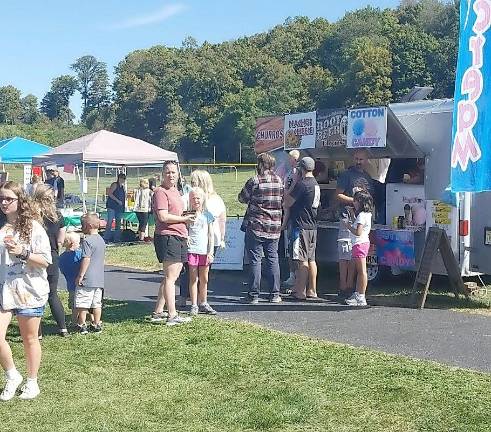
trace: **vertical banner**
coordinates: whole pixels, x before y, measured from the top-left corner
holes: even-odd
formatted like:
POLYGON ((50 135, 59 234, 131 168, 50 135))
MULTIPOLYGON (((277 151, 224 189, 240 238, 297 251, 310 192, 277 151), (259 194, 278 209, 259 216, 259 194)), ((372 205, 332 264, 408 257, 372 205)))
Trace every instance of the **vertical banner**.
POLYGON ((321 110, 317 112, 316 129, 316 136, 315 147, 318 148, 346 147, 347 121, 347 110, 337 109, 331 110, 321 110))
POLYGON ((31 182, 32 172, 32 167, 33 166, 25 164, 27 165, 23 165, 23 183, 24 189, 26 188, 27 184, 29 184, 31 182))
POLYGON ((387 107, 372 107, 358 109, 348 110, 347 148, 369 148, 386 147, 387 125, 387 107))
POLYGON ((308 149, 315 148, 316 134, 316 111, 311 112, 291 114, 285 116, 284 127, 284 146, 285 150, 300 149, 308 149))
POLYGON ((255 146, 255 153, 258 154, 277 149, 284 146, 284 139, 283 135, 284 129, 284 116, 277 116, 271 117, 258 118, 256 121, 255 146))
POLYGON ((489 30, 491 23, 491 0, 460 0, 460 35, 456 77, 454 101, 451 165, 451 189, 455 192, 478 192, 491 190, 491 137, 489 131, 491 120, 491 113, 489 109, 491 101, 490 79, 491 69, 491 42, 486 40, 491 36, 489 30))

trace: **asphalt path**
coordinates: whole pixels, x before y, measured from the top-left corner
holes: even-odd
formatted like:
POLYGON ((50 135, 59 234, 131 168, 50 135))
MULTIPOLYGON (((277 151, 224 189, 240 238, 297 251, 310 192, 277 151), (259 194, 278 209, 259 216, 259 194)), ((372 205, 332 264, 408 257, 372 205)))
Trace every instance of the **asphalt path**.
MULTIPOLYGON (((314 302, 284 301, 278 305, 267 302, 266 295, 258 305, 244 304, 241 299, 246 295, 243 272, 213 272, 210 280, 209 301, 216 309, 221 319, 237 319, 254 323, 273 329, 356 346, 366 347, 385 352, 421 359, 426 359, 449 365, 491 373, 491 317, 439 309, 418 310, 406 308, 373 306, 366 309, 351 308, 337 303, 333 295, 324 295, 322 301, 314 302)), ((106 266, 105 297, 113 299, 145 302, 151 312, 162 275, 156 273, 106 266)))

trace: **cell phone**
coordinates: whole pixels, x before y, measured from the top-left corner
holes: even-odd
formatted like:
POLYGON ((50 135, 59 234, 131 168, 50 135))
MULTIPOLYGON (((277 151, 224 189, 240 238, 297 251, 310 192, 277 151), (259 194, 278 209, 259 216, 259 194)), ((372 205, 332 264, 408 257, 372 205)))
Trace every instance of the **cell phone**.
POLYGON ((184 211, 183 212, 183 216, 196 215, 196 210, 186 210, 184 211))

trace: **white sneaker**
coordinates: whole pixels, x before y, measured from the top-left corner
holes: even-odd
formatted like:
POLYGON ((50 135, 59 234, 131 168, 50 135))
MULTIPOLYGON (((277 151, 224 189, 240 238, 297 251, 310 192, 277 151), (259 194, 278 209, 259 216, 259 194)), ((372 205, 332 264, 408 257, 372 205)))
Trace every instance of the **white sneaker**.
POLYGON ((190 317, 182 317, 178 315, 175 316, 171 318, 170 319, 169 317, 166 323, 167 326, 172 326, 188 323, 192 320, 190 317))
POLYGON ((295 275, 291 275, 288 279, 283 282, 282 285, 286 287, 293 287, 295 284, 295 275))
POLYGON ((345 300, 345 303, 350 306, 367 306, 367 304, 365 296, 355 292, 349 298, 345 300))
POLYGON ((0 395, 0 400, 4 401, 8 401, 14 397, 18 387, 22 383, 23 379, 21 375, 19 373, 18 376, 14 378, 6 380, 5 386, 1 394, 0 395))
POLYGON ((30 400, 36 398, 40 393, 40 389, 37 383, 38 382, 32 383, 27 383, 27 381, 21 389, 22 392, 19 398, 25 400, 30 400))

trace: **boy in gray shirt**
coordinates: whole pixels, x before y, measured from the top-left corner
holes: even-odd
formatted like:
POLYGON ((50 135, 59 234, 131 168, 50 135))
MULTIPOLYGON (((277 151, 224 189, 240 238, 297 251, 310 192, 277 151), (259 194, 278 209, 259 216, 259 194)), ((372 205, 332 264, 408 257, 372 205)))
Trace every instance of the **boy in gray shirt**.
POLYGON ((99 217, 94 213, 90 213, 82 216, 82 229, 85 237, 81 245, 82 253, 82 258, 79 273, 76 280, 75 305, 78 315, 78 331, 82 334, 87 334, 88 330, 86 324, 86 315, 91 308, 92 310, 94 321, 91 325, 91 330, 99 333, 102 329, 101 323, 102 303, 102 298, 104 286, 104 278, 105 242, 98 232, 99 224, 99 217))

